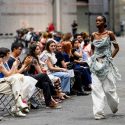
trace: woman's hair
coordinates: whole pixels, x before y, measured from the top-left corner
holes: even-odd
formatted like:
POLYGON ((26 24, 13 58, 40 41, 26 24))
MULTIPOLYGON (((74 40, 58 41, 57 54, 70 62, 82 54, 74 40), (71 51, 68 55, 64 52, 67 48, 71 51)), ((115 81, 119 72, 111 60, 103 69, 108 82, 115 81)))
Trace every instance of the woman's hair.
POLYGON ((72 34, 70 33, 65 33, 67 34, 64 34, 62 39, 64 40, 62 41, 70 41, 70 40, 72 36, 72 34))
POLYGON ((107 23, 106 17, 102 15, 101 16, 102 18, 105 24, 104 23, 104 28, 108 27, 107 26, 106 21, 107 23))
POLYGON ((34 57, 36 57, 35 52, 37 46, 39 46, 35 43, 34 43, 30 45, 29 48, 29 53, 28 54, 34 57))
POLYGON ((1 47, 0 50, 0 58, 2 58, 6 56, 7 56, 8 52, 9 52, 11 51, 7 48, 1 47))
POLYGON ((42 37, 44 38, 48 38, 48 33, 47 32, 43 32, 42 37))
POLYGON ((79 40, 75 38, 75 39, 72 40, 72 46, 74 49, 74 45, 76 41, 80 41, 79 40))
MULTIPOLYGON (((28 56, 32 56, 33 58, 37 60, 38 64, 39 62, 39 60, 36 54, 35 55, 35 51, 37 47, 38 46, 40 46, 38 44, 34 43, 35 44, 31 44, 29 48, 29 52, 27 54, 24 58, 23 63, 28 56)), ((32 63, 33 63, 33 62, 32 61, 32 63)))
POLYGON ((48 40, 50 38, 54 38, 53 37, 52 33, 48 33, 47 36, 48 40))
POLYGON ((66 54, 70 54, 72 49, 72 45, 71 42, 63 42, 62 45, 63 52, 68 53, 66 54))
POLYGON ((51 45, 49 44, 56 43, 52 40, 49 40, 46 44, 46 49, 49 53, 50 51, 49 46, 51 45))
POLYGON ((85 39, 89 37, 89 34, 86 32, 82 32, 80 33, 83 39, 85 39))

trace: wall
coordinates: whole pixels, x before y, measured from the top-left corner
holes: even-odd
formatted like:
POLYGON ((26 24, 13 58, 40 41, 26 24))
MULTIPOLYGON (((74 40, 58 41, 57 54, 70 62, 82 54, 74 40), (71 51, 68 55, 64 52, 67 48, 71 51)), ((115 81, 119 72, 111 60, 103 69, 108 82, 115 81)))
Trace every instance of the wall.
POLYGON ((77 13, 78 27, 78 32, 87 32, 88 34, 89 30, 89 19, 88 10, 88 6, 87 6, 83 4, 87 4, 89 3, 84 3, 83 1, 82 5, 77 6, 77 13))
POLYGON ((62 26, 61 24, 61 30, 64 32, 71 32, 71 25, 73 21, 73 20, 77 20, 77 13, 76 0, 61 0, 61 22, 62 26))
POLYGON ((52 12, 52 5, 50 1, 50 0, 16 0, 11 1, 9 0, 0 0, 0 33, 8 33, 6 32, 12 33, 10 32, 14 33, 16 29, 24 27, 33 27, 37 30, 41 29, 42 30, 44 31, 48 25, 53 19, 52 12))
POLYGON ((97 30, 95 23, 95 20, 98 15, 104 15, 106 17, 108 24, 107 22, 109 28, 109 12, 108 14, 109 9, 108 0, 89 0, 89 5, 90 3, 89 7, 90 17, 90 33, 91 33, 97 30))

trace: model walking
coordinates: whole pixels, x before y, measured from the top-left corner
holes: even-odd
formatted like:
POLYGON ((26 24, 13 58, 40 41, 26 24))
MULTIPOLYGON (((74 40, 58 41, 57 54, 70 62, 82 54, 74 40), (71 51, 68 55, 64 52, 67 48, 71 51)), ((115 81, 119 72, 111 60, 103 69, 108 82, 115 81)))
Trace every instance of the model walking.
POLYGON ((90 64, 92 75, 92 93, 93 107, 93 111, 95 119, 97 120, 105 118, 104 111, 105 100, 104 102, 105 96, 106 96, 108 104, 110 107, 112 112, 115 113, 118 111, 118 106, 119 100, 118 96, 116 92, 116 88, 115 83, 116 83, 116 79, 120 79, 120 75, 118 72, 117 68, 114 66, 113 61, 114 57, 115 57, 119 50, 119 46, 115 38, 115 36, 113 32, 105 29, 107 27, 106 22, 106 18, 103 16, 97 16, 96 21, 96 25, 98 29, 98 31, 93 33, 91 39, 92 42, 93 54, 91 58, 92 60, 91 66, 90 64), (111 49, 111 48, 113 44, 114 49, 111 49))

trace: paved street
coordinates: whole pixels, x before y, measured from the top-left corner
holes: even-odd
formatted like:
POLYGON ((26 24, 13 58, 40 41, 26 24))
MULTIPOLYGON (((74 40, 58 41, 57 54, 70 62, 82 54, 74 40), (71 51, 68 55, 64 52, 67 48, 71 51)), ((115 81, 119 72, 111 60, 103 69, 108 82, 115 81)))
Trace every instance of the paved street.
MULTIPOLYGON (((120 47, 120 51, 116 58, 115 57, 115 62, 117 65, 117 66, 119 69, 122 76, 122 80, 117 82, 118 93, 120 98, 120 102, 119 109, 118 113, 115 115, 112 114, 106 103, 106 105, 105 109, 106 119, 102 120, 94 120, 92 110, 92 103, 91 96, 74 96, 70 98, 72 99, 67 100, 62 103, 61 102, 62 108, 63 109, 48 109, 42 108, 37 110, 33 110, 24 118, 18 118, 6 117, 1 120, 3 121, 0 121, 0 125, 101 125, 124 125, 125 123, 125 53, 125 37, 123 38, 120 37, 116 39, 119 43, 120 47)), ((11 44, 13 40, 11 39, 0 39, 0 47, 9 47, 10 49, 10 44, 11 44)))

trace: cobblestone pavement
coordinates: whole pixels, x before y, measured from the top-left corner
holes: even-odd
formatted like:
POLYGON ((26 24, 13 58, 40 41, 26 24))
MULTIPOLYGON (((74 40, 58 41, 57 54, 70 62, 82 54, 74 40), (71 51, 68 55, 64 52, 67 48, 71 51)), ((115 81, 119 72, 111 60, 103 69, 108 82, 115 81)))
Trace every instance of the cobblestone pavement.
MULTIPOLYGON (((102 120, 94 120, 92 110, 92 103, 91 96, 74 96, 70 98, 72 99, 67 100, 62 103, 61 102, 62 108, 63 109, 48 109, 42 108, 37 110, 33 110, 24 118, 15 118, 8 116, 10 117, 4 117, 1 122, 0 120, 0 125, 44 125, 101 125, 124 125, 125 123, 125 53, 125 37, 120 38, 120 37, 116 39, 118 40, 120 47, 120 51, 118 55, 115 59, 115 64, 116 62, 117 66, 119 69, 122 76, 122 80, 117 82, 117 89, 120 99, 119 110, 117 114, 115 115, 112 114, 106 103, 106 105, 105 109, 106 119, 102 120)), ((0 46, 10 47, 12 40, 6 39, 5 40, 1 39, 0 40, 0 46)))

